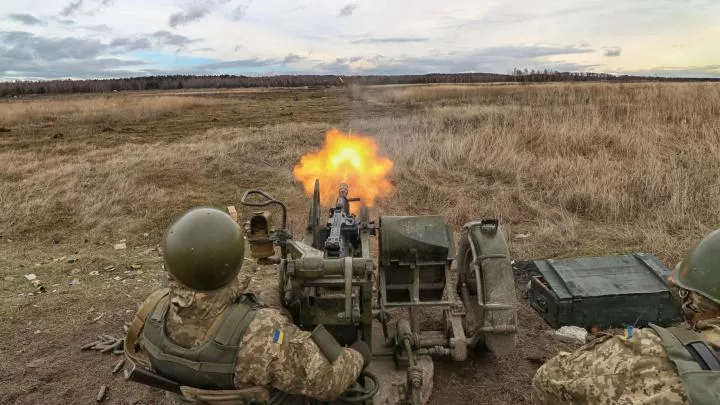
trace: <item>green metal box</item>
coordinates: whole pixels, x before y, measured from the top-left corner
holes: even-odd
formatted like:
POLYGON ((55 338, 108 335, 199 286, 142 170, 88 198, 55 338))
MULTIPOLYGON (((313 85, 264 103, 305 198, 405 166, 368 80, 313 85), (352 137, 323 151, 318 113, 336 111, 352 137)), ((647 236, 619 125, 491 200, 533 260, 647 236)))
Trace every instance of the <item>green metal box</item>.
POLYGON ((533 262, 540 274, 531 278, 528 294, 530 305, 554 328, 569 325, 584 327, 588 329, 595 327, 602 329, 621 327, 629 325, 644 326, 649 322, 661 325, 671 324, 682 320, 680 305, 673 296, 665 280, 668 274, 668 270, 659 259, 652 255, 643 253, 637 253, 629 255, 578 258, 563 260, 543 260, 533 262))
POLYGON ((446 282, 446 271, 455 256, 452 231, 442 216, 381 216, 380 221, 379 250, 380 280, 380 292, 385 303, 400 303, 433 302, 442 300, 446 282), (417 285, 414 283, 417 275, 417 285))

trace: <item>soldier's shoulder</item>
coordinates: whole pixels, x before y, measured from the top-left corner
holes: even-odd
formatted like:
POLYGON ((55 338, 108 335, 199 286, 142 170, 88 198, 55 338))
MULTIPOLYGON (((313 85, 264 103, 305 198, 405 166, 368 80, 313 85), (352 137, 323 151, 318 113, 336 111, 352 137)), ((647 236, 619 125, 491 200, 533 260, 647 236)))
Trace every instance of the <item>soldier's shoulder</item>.
POLYGON ((288 321, 288 318, 280 311, 274 308, 265 307, 257 309, 257 313, 256 317, 271 318, 281 320, 288 321))
POLYGON ((696 326, 696 328, 702 335, 705 340, 710 344, 711 344, 716 351, 720 351, 720 318, 712 318, 714 319, 699 322, 696 326))
POLYGON ((264 328, 282 328, 289 322, 288 318, 283 315, 280 311, 270 308, 261 308, 257 310, 255 316, 251 324, 251 329, 264 328))

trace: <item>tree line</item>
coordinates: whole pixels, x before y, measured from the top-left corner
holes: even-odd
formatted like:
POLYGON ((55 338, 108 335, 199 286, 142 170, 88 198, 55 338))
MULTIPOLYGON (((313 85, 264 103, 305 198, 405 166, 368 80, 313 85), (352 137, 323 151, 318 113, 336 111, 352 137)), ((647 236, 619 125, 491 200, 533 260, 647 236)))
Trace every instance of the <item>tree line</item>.
POLYGON ((626 82, 631 81, 716 81, 720 79, 697 79, 615 75, 603 73, 584 72, 580 73, 570 72, 523 70, 515 68, 510 74, 475 73, 443 74, 438 73, 419 75, 377 75, 355 76, 333 75, 288 75, 266 76, 207 75, 202 76, 188 75, 165 75, 110 79, 30 81, 0 82, 0 97, 49 94, 93 93, 124 91, 230 88, 273 87, 326 87, 347 85, 353 83, 361 85, 460 83, 519 82, 596 81, 626 82))

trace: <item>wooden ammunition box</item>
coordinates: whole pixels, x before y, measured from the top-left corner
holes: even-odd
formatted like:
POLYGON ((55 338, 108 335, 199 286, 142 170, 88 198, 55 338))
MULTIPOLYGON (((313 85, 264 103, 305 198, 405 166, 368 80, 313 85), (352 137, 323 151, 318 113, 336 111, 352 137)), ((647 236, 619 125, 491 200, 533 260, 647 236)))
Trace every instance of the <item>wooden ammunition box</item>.
POLYGON ((649 322, 663 326, 682 320, 680 305, 673 296, 665 280, 668 274, 668 270, 659 259, 652 255, 643 253, 603 257, 590 257, 561 260, 542 260, 533 262, 539 274, 531 278, 528 294, 529 304, 554 328, 569 325, 591 328, 603 329, 624 327, 629 325, 644 326, 649 322))

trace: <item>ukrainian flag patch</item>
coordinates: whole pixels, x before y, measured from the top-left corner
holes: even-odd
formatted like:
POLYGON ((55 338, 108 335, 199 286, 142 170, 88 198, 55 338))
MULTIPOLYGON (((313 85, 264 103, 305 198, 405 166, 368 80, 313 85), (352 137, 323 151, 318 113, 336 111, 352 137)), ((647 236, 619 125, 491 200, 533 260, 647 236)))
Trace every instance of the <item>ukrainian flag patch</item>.
POLYGON ((282 344, 283 342, 284 336, 284 332, 280 329, 276 329, 273 334, 273 343, 278 344, 282 344))
POLYGON ((633 326, 628 326, 625 330, 625 338, 628 340, 632 340, 634 331, 633 326))

